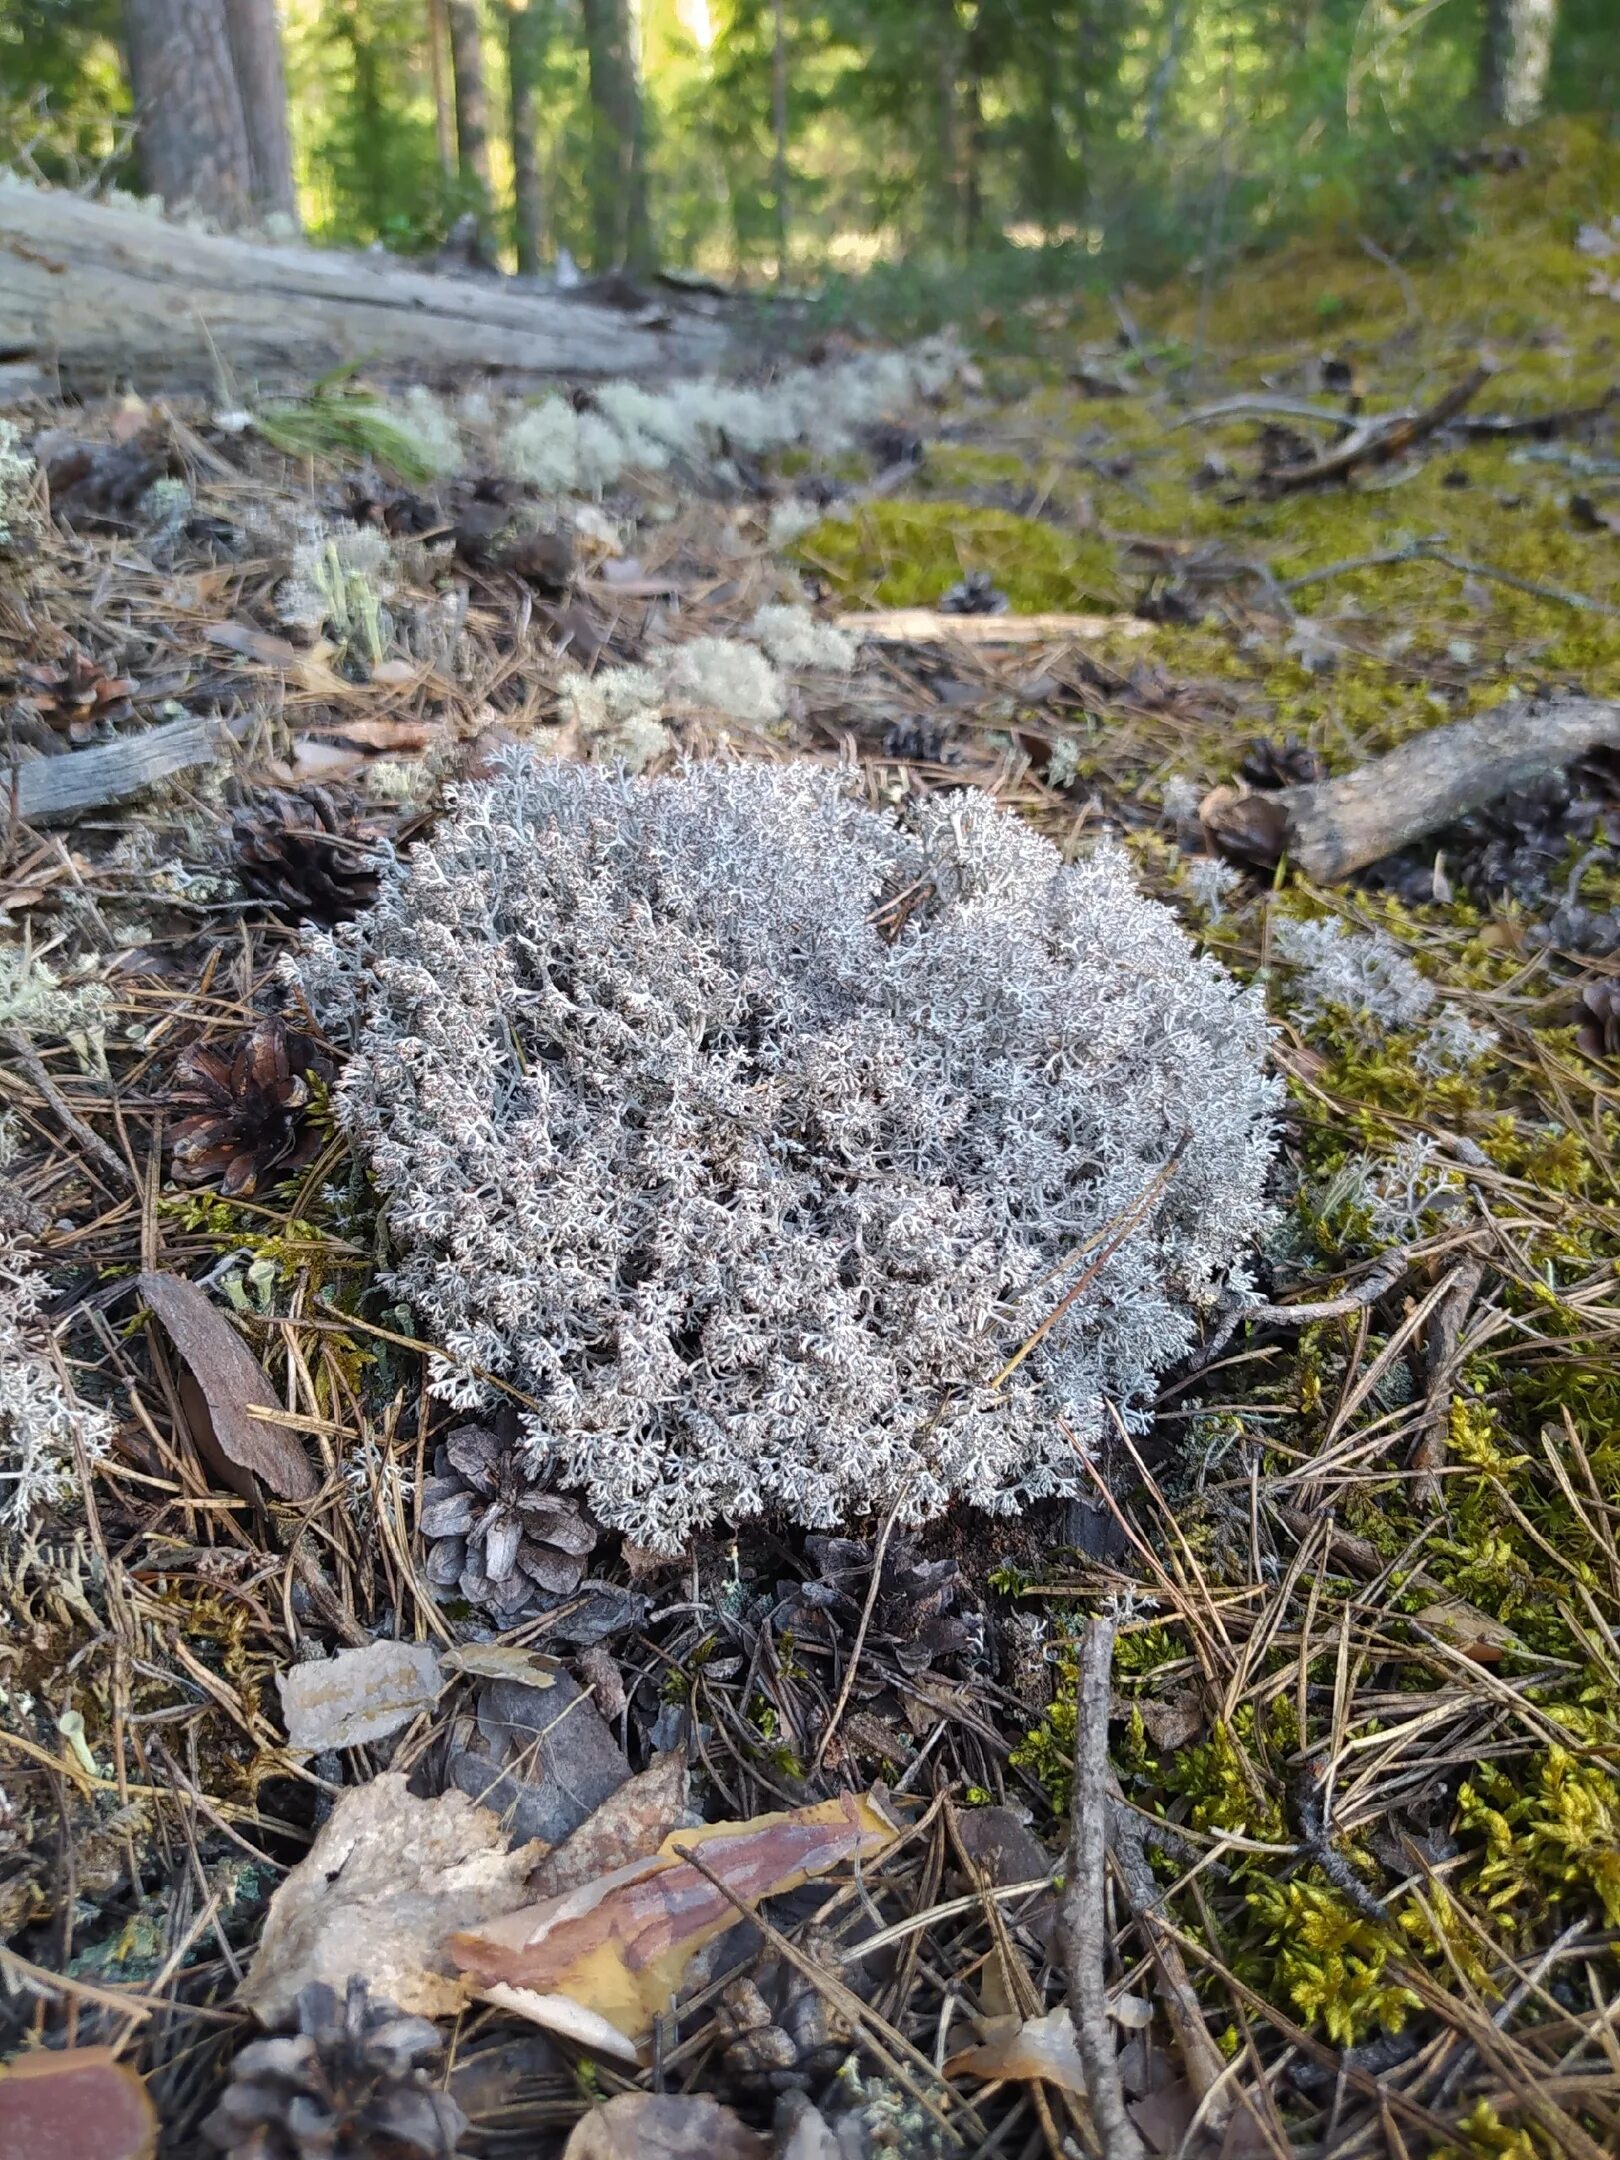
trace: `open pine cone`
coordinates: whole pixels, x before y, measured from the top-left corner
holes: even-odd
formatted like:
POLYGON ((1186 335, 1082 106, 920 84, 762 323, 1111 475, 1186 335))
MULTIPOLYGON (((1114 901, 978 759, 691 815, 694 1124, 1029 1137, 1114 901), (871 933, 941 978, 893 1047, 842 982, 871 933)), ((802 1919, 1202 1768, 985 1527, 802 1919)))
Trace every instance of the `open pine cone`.
POLYGON ((353 915, 376 898, 380 828, 364 820, 352 796, 313 784, 294 791, 268 790, 232 814, 231 837, 237 873, 244 890, 290 921, 315 920, 328 926, 353 915))
POLYGON ((421 1519, 422 1534, 431 1542, 426 1574, 438 1589, 490 1609, 504 1621, 516 1616, 538 1592, 568 1596, 578 1585, 598 1534, 572 1500, 537 1488, 519 1452, 485 1427, 470 1423, 453 1429, 435 1451, 434 1475, 425 1486, 421 1519))
POLYGON ((441 2035, 428 2019, 403 2014, 388 2002, 370 2002, 364 1979, 354 1976, 343 2001, 323 1982, 304 1987, 296 2001, 297 2031, 248 2043, 236 2056, 230 2082, 219 2106, 203 2125, 203 2136, 232 2160, 414 2160, 452 2160, 467 2120, 455 2102, 433 2085, 427 2063, 441 2051, 441 2035))
POLYGON ((227 1197, 249 1197, 273 1169, 292 1170, 308 1160, 319 1143, 319 1134, 302 1122, 317 1085, 330 1079, 333 1067, 310 1036, 290 1030, 279 1016, 264 1018, 232 1048, 224 1052, 197 1044, 182 1054, 175 1069, 176 1101, 200 1106, 172 1129, 173 1170, 180 1182, 195 1184, 219 1179, 219 1190, 227 1197))

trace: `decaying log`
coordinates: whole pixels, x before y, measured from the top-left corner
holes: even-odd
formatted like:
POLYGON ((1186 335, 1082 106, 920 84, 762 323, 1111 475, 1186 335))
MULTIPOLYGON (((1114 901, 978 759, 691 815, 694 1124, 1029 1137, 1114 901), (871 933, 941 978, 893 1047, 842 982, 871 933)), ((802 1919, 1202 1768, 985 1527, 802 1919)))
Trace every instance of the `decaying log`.
POLYGON ((1620 703, 1574 695, 1512 701, 1467 721, 1432 730, 1348 774, 1267 794, 1239 795, 1234 789, 1215 790, 1200 813, 1215 844, 1246 861, 1273 864, 1284 854, 1309 877, 1321 882, 1337 881, 1488 803, 1555 774, 1593 748, 1620 748, 1620 703))
POLYGON ((656 304, 619 307, 579 294, 535 290, 504 281, 428 274, 381 254, 361 255, 205 233, 138 210, 91 202, 73 194, 0 181, 0 360, 14 385, 21 362, 69 391, 94 392, 121 384, 221 393, 228 386, 318 377, 351 360, 425 380, 464 380, 471 369, 522 382, 556 374, 634 376, 698 370, 720 359, 728 336, 711 303, 660 291, 656 304))

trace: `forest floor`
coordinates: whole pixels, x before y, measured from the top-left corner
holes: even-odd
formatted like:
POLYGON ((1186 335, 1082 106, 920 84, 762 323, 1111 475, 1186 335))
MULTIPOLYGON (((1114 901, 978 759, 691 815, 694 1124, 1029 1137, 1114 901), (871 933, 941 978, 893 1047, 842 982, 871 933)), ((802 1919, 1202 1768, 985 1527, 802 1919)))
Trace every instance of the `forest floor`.
MULTIPOLYGON (((618 482, 593 511, 538 534, 524 489, 481 473, 495 420, 464 413, 465 476, 433 480, 335 390, 260 424, 149 402, 16 415, 41 471, 0 572, 0 689, 22 774, 207 720, 213 751, 152 794, 9 830, 0 864, 8 1237, 44 1247, 62 1369, 119 1427, 78 1485, 0 1542, 0 2048, 115 2046, 158 2109, 164 2152, 193 2153, 251 2022, 234 2001, 280 1884, 304 1901, 275 1944, 276 2014, 302 1979, 351 1973, 443 2021, 431 2075, 463 2111, 470 2154, 576 2154, 1126 2153, 1405 2155, 1599 2155, 1620 2146, 1620 1184, 1620 762, 1600 753, 1329 888, 1256 860, 1241 806, 1512 698, 1555 689, 1620 699, 1620 148, 1571 127, 1472 177, 1474 234, 1423 263, 1353 244, 1258 260, 1222 284, 968 323, 951 386, 831 460, 802 449, 618 482), (852 767, 875 803, 973 782, 1074 851, 1111 829, 1202 945, 1266 989, 1287 1096, 1265 1309, 1163 1389, 1150 1438, 1097 1468, 1096 1502, 823 1540, 774 1524, 664 1566, 608 1535, 512 1630, 434 1595, 418 1521, 423 1464, 447 1418, 422 1388, 426 1346, 378 1279, 378 1232, 314 1066, 264 1030, 296 920, 365 904, 365 840, 424 830, 450 780, 510 736, 580 755, 812 755, 852 767), (478 1790, 572 1858, 547 1881, 579 1890, 686 1826, 806 1810, 880 1781, 899 1833, 872 1859, 863 1816, 813 1885, 782 1860, 741 1987, 710 1944, 662 1944, 654 2044, 616 2057, 601 2022, 629 1984, 616 1959, 562 1967, 544 2023, 459 1995, 437 1950, 499 1863, 432 1813, 445 1790, 478 1790), (822 617, 916 608, 946 615, 866 635, 852 674, 810 661, 777 720, 694 699, 639 726, 559 687, 696 635, 747 642, 758 607, 803 599, 822 617), (1127 2123, 1109 2123, 1069 2031, 1054 1898, 1071 1809, 1103 1808, 1113 1857, 1108 1975, 1127 2123), (376 1639, 430 1645, 431 1682, 351 1666, 314 1744, 290 1744, 277 1676, 376 1639), (1080 1671, 1094 1614, 1113 1625, 1110 1788, 1072 1793, 1080 1671), (294 1871, 352 1792, 392 1772, 338 1909, 294 1871), (387 541, 315 556, 318 632, 290 619, 288 561, 312 512, 387 541), (571 1736, 517 1746, 549 1699, 588 1712, 602 1806, 578 1808, 571 1736), (222 1334, 260 1360, 277 1417, 255 1420, 222 1334), (1330 470, 1358 421, 1407 412, 1346 470, 1330 470), (1029 614, 1099 619, 998 643, 1029 614), (213 1118, 178 1167, 173 1127, 213 1118), (1484 363, 1466 404, 1425 422, 1484 363)), ((411 2080, 326 2023, 311 2035, 325 2075, 397 2095, 411 2080)), ((260 2154, 304 2152, 270 2080, 260 2154)))

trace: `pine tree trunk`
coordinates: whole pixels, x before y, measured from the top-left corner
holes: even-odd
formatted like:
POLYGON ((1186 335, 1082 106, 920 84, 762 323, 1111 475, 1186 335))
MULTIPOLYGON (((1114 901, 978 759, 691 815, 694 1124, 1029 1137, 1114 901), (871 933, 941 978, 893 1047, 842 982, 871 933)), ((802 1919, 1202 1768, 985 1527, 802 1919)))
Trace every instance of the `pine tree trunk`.
POLYGON ((481 231, 488 231, 493 198, 489 146, 489 105, 484 69, 479 0, 446 0, 454 82, 456 123, 460 175, 475 197, 476 211, 481 231))
POLYGON ((534 275, 540 270, 544 250, 545 224, 544 192, 539 162, 537 86, 550 38, 552 0, 505 0, 514 190, 516 256, 519 274, 534 275))
POLYGON ((1481 62, 1481 86, 1484 105, 1494 120, 1513 127, 1525 126, 1539 115, 1543 101, 1557 21, 1558 0, 1487 0, 1481 62))
POLYGON ((430 68, 434 101, 436 146, 440 168, 447 179, 453 179, 457 169, 455 121, 448 56, 448 27, 445 0, 427 0, 427 28, 430 68))
POLYGON ((786 278, 789 238, 788 178, 789 170, 789 60, 783 0, 773 0, 773 215, 777 259, 776 274, 779 283, 786 278))
POLYGON ((217 0, 125 0, 125 30, 142 168, 148 187, 171 206, 186 205, 226 226, 242 225, 252 217, 254 181, 247 129, 225 18, 217 0))
POLYGON ((593 124, 591 195, 595 266, 599 271, 621 266, 646 267, 654 260, 648 211, 639 47, 639 11, 635 0, 583 0, 593 124))
POLYGON ((276 0, 225 0, 225 13, 236 78, 244 116, 254 185, 254 203, 261 214, 297 220, 297 203, 292 158, 284 61, 276 0))

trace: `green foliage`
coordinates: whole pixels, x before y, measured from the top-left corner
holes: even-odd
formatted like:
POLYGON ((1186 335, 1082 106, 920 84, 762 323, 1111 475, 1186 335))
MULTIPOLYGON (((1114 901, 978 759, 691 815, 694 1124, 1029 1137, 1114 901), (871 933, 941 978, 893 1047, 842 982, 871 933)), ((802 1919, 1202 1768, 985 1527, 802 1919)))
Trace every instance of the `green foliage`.
POLYGON ((264 405, 253 417, 258 432, 283 454, 341 461, 370 460, 391 470, 408 483, 422 487, 440 475, 437 462, 428 454, 408 421, 373 395, 340 382, 317 383, 308 399, 264 405))

